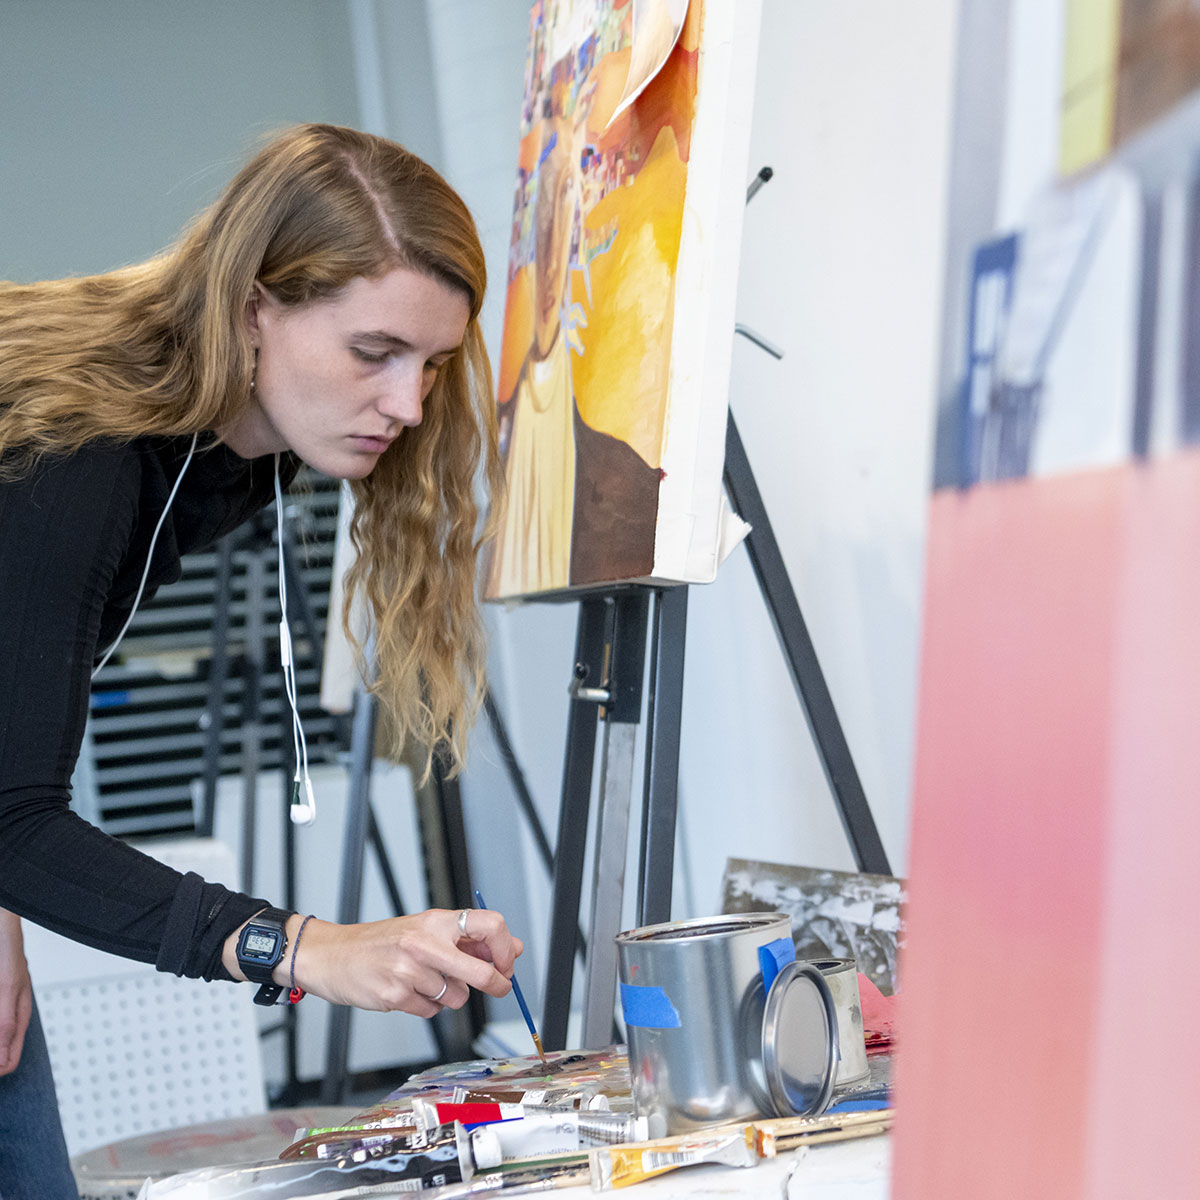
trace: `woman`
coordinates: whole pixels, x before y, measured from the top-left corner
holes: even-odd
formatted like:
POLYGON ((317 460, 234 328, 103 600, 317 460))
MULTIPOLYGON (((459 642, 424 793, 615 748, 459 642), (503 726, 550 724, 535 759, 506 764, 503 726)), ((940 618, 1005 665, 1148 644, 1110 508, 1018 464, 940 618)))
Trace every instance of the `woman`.
POLYGON ((58 1133, 50 1150, 38 1127, 38 1178, 23 1180, 19 1164, 24 1119, 12 1110, 33 1095, 52 1095, 20 946, 19 914, 78 940, 191 977, 241 980, 258 971, 337 1003, 430 1016, 465 1003, 470 987, 503 996, 522 946, 495 911, 437 912, 349 927, 278 913, 278 944, 271 947, 269 903, 170 870, 89 826, 68 810, 68 785, 82 736, 94 658, 118 636, 140 592, 179 577, 179 555, 209 544, 265 506, 301 462, 351 483, 357 501, 352 534, 359 553, 346 588, 366 600, 378 670, 376 690, 400 739, 414 738, 462 765, 462 737, 481 697, 483 642, 474 593, 479 524, 473 484, 481 461, 489 484, 499 483, 490 372, 477 322, 485 284, 484 256, 466 206, 433 170, 395 144, 343 128, 310 124, 286 132, 255 157, 172 251, 150 262, 96 277, 0 287, 0 901, 0 1058, 0 1198, 74 1196, 58 1133), (272 952, 259 968, 251 953, 260 942, 272 952))

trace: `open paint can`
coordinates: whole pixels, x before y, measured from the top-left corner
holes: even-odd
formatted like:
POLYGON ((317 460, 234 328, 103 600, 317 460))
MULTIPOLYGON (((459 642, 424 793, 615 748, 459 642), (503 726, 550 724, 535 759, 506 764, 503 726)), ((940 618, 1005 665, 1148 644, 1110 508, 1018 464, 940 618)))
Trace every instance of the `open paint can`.
POLYGON ((648 1119, 651 1138, 687 1132, 710 1125, 760 1116, 790 1116, 821 1112, 830 1101, 838 1066, 838 1016, 830 988, 815 965, 795 961, 789 916, 777 913, 748 913, 647 926, 617 935, 621 1006, 626 1024, 635 1113, 648 1119))

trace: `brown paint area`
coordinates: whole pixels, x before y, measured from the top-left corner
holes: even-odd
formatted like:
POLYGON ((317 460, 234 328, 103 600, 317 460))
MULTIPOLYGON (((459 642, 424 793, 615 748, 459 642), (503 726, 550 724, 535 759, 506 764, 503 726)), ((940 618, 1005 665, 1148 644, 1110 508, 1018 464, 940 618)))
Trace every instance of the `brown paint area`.
POLYGON ((659 472, 645 463, 627 443, 589 427, 575 411, 576 460, 574 521, 571 551, 570 584, 581 585, 649 575, 653 569, 655 532, 657 519, 659 472))

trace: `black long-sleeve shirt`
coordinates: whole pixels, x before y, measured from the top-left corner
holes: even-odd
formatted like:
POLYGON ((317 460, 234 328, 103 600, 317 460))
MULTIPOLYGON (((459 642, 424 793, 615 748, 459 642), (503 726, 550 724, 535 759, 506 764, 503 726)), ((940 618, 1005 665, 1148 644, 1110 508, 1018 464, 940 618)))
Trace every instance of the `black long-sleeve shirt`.
MULTIPOLYGON (((227 935, 267 903, 174 870, 97 830, 68 809, 70 779, 83 737, 90 692, 90 676, 97 650, 110 644, 128 616, 147 558, 151 536, 192 439, 141 438, 129 443, 95 442, 68 456, 46 458, 17 481, 0 480, 0 906, 81 942, 191 977, 229 978, 219 959, 227 935)), ((156 542, 144 600, 160 585, 179 579, 181 554, 204 548, 252 516, 273 499, 273 458, 246 460, 203 436, 156 542)), ((297 465, 289 455, 283 479, 289 482, 297 465)))

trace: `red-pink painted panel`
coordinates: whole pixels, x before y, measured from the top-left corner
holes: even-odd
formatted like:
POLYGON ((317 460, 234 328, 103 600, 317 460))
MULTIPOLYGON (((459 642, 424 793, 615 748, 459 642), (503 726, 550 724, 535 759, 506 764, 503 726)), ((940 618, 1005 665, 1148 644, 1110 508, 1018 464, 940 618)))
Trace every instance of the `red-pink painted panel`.
POLYGON ((1004 1199, 1104 1200, 1151 1195, 1200 1195, 1200 1047, 1189 1026, 1200 984, 1195 878, 1200 850, 1200 454, 1191 452, 1161 461, 1054 479, 1021 480, 936 495, 932 503, 908 915, 909 951, 902 965, 894 1196, 899 1200, 1004 1199))
POLYGON ((1079 1197, 1087 1087, 1079 1043, 1093 1026, 1091 975, 1100 955, 1105 798, 1123 486, 1120 470, 1048 480, 1019 480, 934 495, 930 524, 908 912, 909 949, 901 968, 894 1197, 904 1200, 1079 1197))

